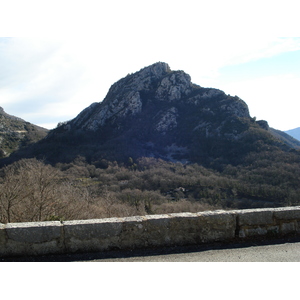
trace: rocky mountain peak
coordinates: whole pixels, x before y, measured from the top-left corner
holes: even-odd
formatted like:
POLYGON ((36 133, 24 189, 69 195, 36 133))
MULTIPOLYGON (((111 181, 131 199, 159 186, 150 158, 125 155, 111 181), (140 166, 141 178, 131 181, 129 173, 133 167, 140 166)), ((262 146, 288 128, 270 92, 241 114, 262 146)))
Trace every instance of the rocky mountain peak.
POLYGON ((248 151, 261 147, 260 143, 255 144, 257 139, 262 139, 264 144, 273 145, 281 145, 278 139, 274 140, 272 133, 266 122, 256 120, 250 117, 248 106, 243 100, 236 96, 231 96, 218 89, 212 88, 205 88, 192 83, 190 75, 180 70, 172 71, 168 64, 159 62, 128 75, 113 84, 102 102, 92 104, 80 113, 77 117, 53 130, 39 145, 43 147, 42 156, 46 151, 52 160, 69 160, 79 155, 88 156, 90 161, 99 161, 104 158, 110 160, 128 160, 128 157, 137 158, 142 156, 163 158, 167 160, 182 161, 206 162, 223 157, 225 161, 235 162, 238 155, 244 155, 248 151))
POLYGON ((171 72, 171 70, 168 64, 163 62, 158 62, 143 68, 138 72, 134 75, 144 78, 149 76, 153 76, 157 78, 160 78, 167 74, 171 72))
POLYGON ((133 74, 129 74, 112 85, 108 92, 108 93, 104 100, 100 103, 94 103, 77 116, 73 121, 71 125, 73 126, 92 131, 96 131, 99 127, 104 125, 108 119, 119 117, 124 117, 128 115, 135 115, 141 112, 143 104, 141 97, 141 92, 148 92, 154 89, 158 83, 160 81, 167 75, 172 72, 168 64, 161 62, 159 62, 144 68, 133 74))
POLYGON ((116 96, 116 95, 126 91, 127 90, 135 91, 148 90, 152 88, 154 84, 168 74, 172 72, 168 64, 161 62, 159 62, 144 68, 139 71, 132 74, 128 74, 128 75, 112 85, 108 93, 103 102, 110 101, 111 98, 116 96))
MULTIPOLYGON (((139 115, 151 104, 162 105, 158 103, 170 103, 170 105, 176 104, 176 106, 191 105, 201 107, 205 112, 210 111, 210 114, 214 114, 213 109, 220 109, 229 113, 233 113, 240 117, 250 117, 247 105, 240 99, 229 98, 225 93, 217 89, 203 88, 191 82, 191 77, 183 71, 172 71, 167 63, 159 62, 147 67, 146 67, 135 73, 129 74, 112 85, 103 101, 99 103, 94 103, 82 112, 64 128, 74 128, 92 131, 96 131, 107 123, 115 123, 122 119, 139 115), (220 102, 216 104, 216 99, 220 102)), ((180 107, 168 107, 166 112, 160 114, 165 115, 164 119, 169 123, 178 124, 174 118, 175 114, 171 113, 167 110, 180 110, 180 107), (173 122, 171 122, 166 116, 170 116, 173 122)), ((170 128, 170 126, 162 126, 161 121, 157 121, 160 123, 159 128, 170 128)))
POLYGON ((164 77, 161 81, 159 86, 156 91, 155 98, 161 100, 166 100, 171 102, 174 101, 179 100, 183 97, 189 95, 192 91, 192 86, 191 79, 190 75, 189 75, 182 71, 175 71, 164 77))

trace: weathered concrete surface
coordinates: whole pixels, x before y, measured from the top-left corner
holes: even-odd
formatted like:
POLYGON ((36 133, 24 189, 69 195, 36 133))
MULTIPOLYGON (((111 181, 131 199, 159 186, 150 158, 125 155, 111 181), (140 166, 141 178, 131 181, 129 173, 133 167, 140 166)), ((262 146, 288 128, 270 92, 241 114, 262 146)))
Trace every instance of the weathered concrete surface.
POLYGON ((134 216, 132 217, 120 218, 120 221, 122 225, 122 229, 120 234, 119 237, 118 243, 118 247, 122 249, 127 249, 134 248, 147 247, 147 236, 146 238, 147 233, 145 230, 146 226, 145 225, 146 220, 144 217, 138 216, 134 216))
POLYGON ((275 218, 279 220, 285 220, 296 219, 300 220, 300 208, 299 206, 297 207, 291 207, 277 208, 273 209, 273 213, 275 218))
POLYGON ((269 209, 248 209, 246 210, 241 210, 237 211, 239 224, 240 226, 247 225, 261 225, 272 224, 273 222, 273 211, 269 209))
POLYGON ((147 236, 147 246, 152 246, 169 245, 171 244, 171 240, 169 231, 170 227, 170 219, 169 215, 165 214, 161 215, 146 215, 145 218, 146 219, 145 226, 145 232, 147 236))
POLYGON ((1 249, 5 248, 4 247, 5 244, 6 246, 6 229, 5 231, 6 226, 4 224, 0 223, 0 245, 3 247, 0 247, 0 256, 1 254, 1 249))
POLYGON ((235 237, 236 225, 236 216, 234 212, 230 211, 211 211, 209 212, 204 212, 198 213, 199 219, 201 223, 200 224, 199 229, 201 233, 201 242, 212 242, 216 241, 232 239, 235 237))
POLYGON ((278 237, 290 235, 300 235, 300 206, 295 207, 222 211, 211 211, 195 213, 185 213, 158 215, 136 216, 124 218, 114 218, 86 220, 44 222, 22 223, 0 224, 0 257, 13 256, 39 255, 61 253, 68 253, 134 249, 153 247, 196 245, 214 242, 233 241, 259 238, 278 237))
POLYGON ((59 238, 61 234, 60 230, 62 225, 59 221, 53 221, 49 222, 15 223, 10 223, 6 225, 6 231, 8 239, 16 242, 35 243, 42 243, 50 240, 59 238))
POLYGON ((110 248, 117 247, 119 238, 118 237, 122 229, 122 223, 116 218, 112 218, 110 219, 79 220, 73 221, 69 221, 63 222, 64 234, 64 241, 65 247, 67 252, 71 252, 98 251, 109 250, 110 248))
POLYGON ((51 253, 62 253, 64 250, 62 236, 62 224, 58 221, 51 222, 42 222, 20 223, 10 223, 0 227, 0 256, 13 255, 29 255, 27 254, 37 255, 51 253))
POLYGON ((234 212, 237 214, 237 228, 238 234, 240 238, 247 238, 258 236, 278 236, 282 235, 295 234, 299 233, 300 213, 300 207, 299 206, 295 207, 289 207, 269 209, 259 209, 239 210, 234 212))

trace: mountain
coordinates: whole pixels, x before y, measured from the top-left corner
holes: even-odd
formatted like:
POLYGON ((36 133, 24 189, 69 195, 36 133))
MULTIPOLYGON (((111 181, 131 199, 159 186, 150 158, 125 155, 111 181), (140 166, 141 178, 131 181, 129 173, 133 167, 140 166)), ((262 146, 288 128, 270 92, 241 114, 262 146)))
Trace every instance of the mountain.
POLYGON ((284 132, 287 134, 293 137, 293 138, 298 140, 299 142, 300 140, 300 127, 286 131, 284 132))
POLYGON ((237 96, 231 96, 218 89, 202 87, 192 82, 190 76, 183 71, 172 71, 167 63, 158 62, 135 73, 129 74, 112 85, 103 101, 98 103, 93 103, 72 120, 61 124, 55 129, 49 132, 47 137, 30 147, 15 154, 15 159, 22 157, 32 157, 45 158, 50 162, 70 162, 78 156, 84 156, 89 163, 100 164, 105 160, 116 161, 126 161, 130 158, 135 159, 139 157, 155 157, 170 161, 193 162, 209 165, 216 163, 220 165, 231 164, 235 165, 243 162, 249 153, 256 153, 266 151, 289 151, 300 146, 296 141, 290 141, 287 135, 269 127, 267 122, 262 120, 257 121, 249 115, 249 110, 247 104, 237 96))
POLYGON ((17 117, 7 114, 1 106, 0 109, 0 159, 9 156, 9 155, 22 147, 25 147, 40 140, 47 135, 48 130, 25 121, 17 117))
POLYGON ((279 138, 280 139, 285 143, 291 147, 296 149, 300 149, 300 140, 296 139, 293 135, 289 134, 289 133, 274 129, 275 128, 269 128, 269 132, 275 137, 279 138))

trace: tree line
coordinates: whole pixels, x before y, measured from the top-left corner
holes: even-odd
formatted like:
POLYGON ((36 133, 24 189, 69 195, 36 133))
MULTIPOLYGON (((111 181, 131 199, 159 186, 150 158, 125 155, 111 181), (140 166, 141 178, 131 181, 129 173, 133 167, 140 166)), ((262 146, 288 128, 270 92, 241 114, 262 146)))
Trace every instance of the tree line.
POLYGON ((198 164, 187 164, 175 163, 153 158, 141 158, 135 161, 130 157, 126 163, 120 163, 103 160, 89 164, 84 157, 79 156, 70 163, 59 163, 52 165, 36 159, 23 159, 0 169, 0 223, 17 222, 83 219, 169 213, 189 211, 194 212, 207 210, 263 207, 274 207, 292 205, 298 205, 300 201, 300 194, 299 181, 300 176, 299 157, 297 153, 280 152, 276 153, 266 151, 255 155, 249 154, 245 159, 244 165, 219 165, 218 170, 202 166, 198 164))

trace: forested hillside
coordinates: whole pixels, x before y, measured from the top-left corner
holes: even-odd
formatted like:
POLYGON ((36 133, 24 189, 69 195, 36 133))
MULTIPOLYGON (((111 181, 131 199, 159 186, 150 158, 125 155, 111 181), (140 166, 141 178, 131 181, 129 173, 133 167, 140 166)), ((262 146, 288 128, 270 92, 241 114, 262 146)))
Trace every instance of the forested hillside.
POLYGON ((245 165, 232 166, 227 164, 223 170, 218 171, 204 167, 198 164, 186 164, 169 162, 153 158, 144 158, 134 161, 129 157, 127 164, 120 164, 103 160, 96 165, 88 164, 83 157, 78 157, 71 163, 64 164, 60 163, 55 166, 49 165, 35 159, 23 159, 1 169, 0 186, 0 223, 51 220, 87 219, 91 218, 120 217, 134 215, 157 214, 179 212, 194 212, 206 210, 263 207, 273 207, 293 205, 299 205, 300 191, 299 180, 300 176, 299 155, 295 153, 269 152, 267 151, 256 156, 251 155, 245 159, 245 165))
POLYGON ((227 95, 222 91, 193 84, 189 75, 182 71, 172 71, 166 63, 157 63, 123 78, 113 84, 104 100, 89 106, 71 121, 61 123, 44 138, 25 147, 0 160, 0 223, 12 222, 81 219, 167 213, 221 209, 288 206, 300 204, 300 160, 299 143, 286 134, 269 127, 267 122, 250 116, 247 104, 237 96, 227 95))

